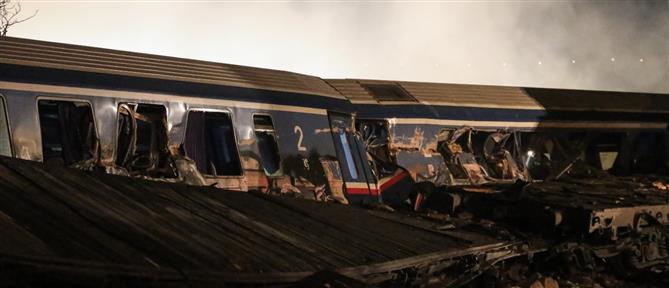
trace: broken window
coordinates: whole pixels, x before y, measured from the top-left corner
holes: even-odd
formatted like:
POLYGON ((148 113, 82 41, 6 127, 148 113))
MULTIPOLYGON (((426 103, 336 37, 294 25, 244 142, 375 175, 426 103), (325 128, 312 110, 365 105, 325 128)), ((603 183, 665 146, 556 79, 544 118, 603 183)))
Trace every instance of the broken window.
POLYGON ((447 166, 454 179, 468 179, 472 184, 476 184, 484 182, 486 176, 485 171, 479 163, 472 144, 473 129, 467 126, 453 130, 445 130, 441 132, 441 140, 438 145, 438 149, 445 159, 447 166))
POLYGON ((367 90, 377 101, 406 101, 417 102, 415 98, 411 96, 408 92, 399 85, 395 84, 365 84, 360 85, 367 90))
POLYGON ((187 156, 194 160, 199 171, 204 174, 215 176, 237 176, 242 175, 242 171, 233 128, 232 121, 228 113, 220 112, 198 111, 191 111, 188 113, 187 126, 184 143, 184 150, 187 156))
POLYGON ((552 132, 530 133, 529 150, 532 156, 527 160, 529 171, 533 179, 552 180, 556 180, 565 175, 569 174, 576 175, 582 172, 587 172, 588 169, 572 169, 575 168, 600 167, 599 160, 588 156, 587 150, 591 143, 595 134, 587 131, 550 131, 552 132), (579 170, 578 173, 568 173, 573 170, 579 170))
POLYGON ((267 175, 275 175, 280 173, 280 159, 277 140, 276 139, 276 134, 272 119, 269 115, 253 115, 254 125, 254 130, 263 167, 267 175))
POLYGON ((9 131, 8 118, 6 112, 6 108, 3 97, 0 97, 0 156, 12 156, 11 144, 10 140, 9 131))
POLYGON ((84 102, 45 100, 39 100, 38 105, 42 141, 43 159, 44 163, 54 163, 67 165, 94 158, 97 148, 97 138, 92 111, 90 104, 84 102))
POLYGON ((116 164, 126 168, 132 174, 138 174, 156 177, 174 177, 176 176, 169 161, 168 141, 166 119, 166 108, 161 105, 139 104, 120 104, 119 108, 116 164))
POLYGON ((481 133, 485 138, 484 140, 479 138, 475 145, 480 147, 483 157, 482 161, 484 168, 489 176, 498 179, 524 179, 522 170, 524 169, 524 158, 521 152, 521 142, 520 133, 504 131, 499 131, 490 133, 481 133))
POLYGON ((383 120, 358 120, 356 123, 358 132, 360 131, 364 142, 364 146, 372 159, 375 169, 379 176, 383 176, 395 173, 398 167, 395 163, 396 161, 390 151, 389 143, 390 139, 390 135, 387 122, 383 120))
POLYGON ((358 173, 357 168, 354 161, 353 156, 350 145, 348 140, 348 136, 344 129, 340 129, 338 135, 339 141, 342 145, 343 151, 347 165, 348 171, 352 179, 358 179, 358 173))

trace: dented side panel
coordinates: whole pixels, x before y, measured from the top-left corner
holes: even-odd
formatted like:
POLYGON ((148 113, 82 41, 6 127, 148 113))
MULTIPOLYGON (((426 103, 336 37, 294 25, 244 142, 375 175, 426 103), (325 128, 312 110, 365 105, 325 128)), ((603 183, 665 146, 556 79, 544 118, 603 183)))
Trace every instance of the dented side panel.
POLYGON ((391 143, 390 148, 392 152, 396 153, 397 160, 397 164, 409 171, 415 182, 431 182, 438 186, 445 185, 451 183, 451 177, 447 167, 441 154, 437 151, 438 135, 442 128, 441 126, 433 125, 411 125, 397 124, 393 125, 391 120, 391 124, 389 128, 391 136, 391 143))
MULTIPOLYGON (((332 191, 336 194, 340 192, 338 187, 330 188, 323 165, 329 161, 337 161, 326 111, 315 113, 307 108, 304 113, 266 109, 272 106, 259 104, 257 108, 201 104, 200 101, 164 101, 165 97, 156 97, 156 100, 136 99, 130 96, 123 98, 123 92, 108 92, 112 97, 81 95, 80 91, 73 89, 73 95, 60 93, 49 93, 9 90, 0 90, 6 100, 12 143, 16 157, 29 160, 40 161, 42 157, 42 150, 40 138, 40 126, 36 111, 38 97, 79 100, 90 102, 94 113, 100 146, 100 164, 107 167, 109 172, 116 171, 113 167, 115 161, 118 130, 118 103, 137 103, 162 105, 166 107, 167 116, 168 149, 172 155, 182 154, 181 146, 184 140, 188 111, 192 109, 208 109, 226 111, 231 115, 244 175, 236 177, 205 177, 207 184, 215 184, 222 188, 246 191, 253 190, 299 193, 308 198, 318 198, 317 194, 332 191), (263 113, 271 116, 274 120, 281 161, 281 173, 270 177, 263 172, 254 132, 253 117, 255 113, 263 113)), ((347 200, 339 198, 343 203, 347 200)), ((125 174, 119 171, 114 173, 125 174)))

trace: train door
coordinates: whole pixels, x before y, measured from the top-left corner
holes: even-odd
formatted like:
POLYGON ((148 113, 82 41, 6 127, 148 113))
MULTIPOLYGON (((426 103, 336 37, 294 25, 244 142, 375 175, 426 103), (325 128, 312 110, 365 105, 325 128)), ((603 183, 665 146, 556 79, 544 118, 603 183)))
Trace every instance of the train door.
POLYGON ((414 182, 409 171, 398 164, 397 155, 391 151, 392 141, 388 121, 384 120, 368 119, 356 119, 356 127, 361 135, 367 153, 371 160, 373 170, 377 180, 377 186, 380 200, 385 204, 395 207, 403 206, 407 204, 407 199, 409 199, 413 190, 414 182))
POLYGON ((351 203, 369 203, 378 201, 378 190, 367 160, 365 149, 359 137, 354 133, 352 117, 348 114, 330 112, 328 115, 337 157, 339 161, 344 181, 346 196, 351 203))

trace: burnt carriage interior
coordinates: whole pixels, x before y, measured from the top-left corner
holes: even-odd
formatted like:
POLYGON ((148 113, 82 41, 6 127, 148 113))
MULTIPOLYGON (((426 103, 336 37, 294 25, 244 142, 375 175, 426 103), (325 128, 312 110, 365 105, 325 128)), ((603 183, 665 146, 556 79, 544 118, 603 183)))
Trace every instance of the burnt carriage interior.
POLYGON ((391 140, 388 128, 388 122, 384 120, 378 120, 356 119, 356 128, 361 135, 364 146, 367 150, 368 154, 375 169, 373 171, 380 175, 386 175, 394 173, 397 168, 395 157, 395 154, 391 150, 391 140))
POLYGON ((628 176, 645 174, 666 175, 669 164, 666 151, 668 134, 666 130, 658 131, 640 131, 636 132, 620 131, 559 132, 523 133, 529 143, 527 150, 532 156, 528 162, 531 174, 534 179, 553 179, 567 171, 573 166, 584 166, 616 176, 628 176))
POLYGON ((527 180, 524 174, 526 156, 522 150, 522 135, 517 131, 500 130, 496 131, 478 131, 469 127, 458 129, 446 129, 441 131, 439 137, 444 140, 438 142, 438 150, 446 160, 449 169, 454 179, 468 179, 474 184, 484 181, 527 180))
POLYGON ((156 177, 162 177, 173 178, 177 176, 174 171, 169 154, 168 146, 167 123, 167 111, 165 107, 161 105, 121 103, 118 109, 118 128, 116 156, 115 163, 119 166, 125 168, 132 175, 144 175, 156 177))

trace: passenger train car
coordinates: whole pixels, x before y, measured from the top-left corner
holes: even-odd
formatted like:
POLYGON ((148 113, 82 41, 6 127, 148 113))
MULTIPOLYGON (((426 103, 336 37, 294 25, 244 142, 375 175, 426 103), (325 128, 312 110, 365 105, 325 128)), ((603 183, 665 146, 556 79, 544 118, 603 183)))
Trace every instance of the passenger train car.
POLYGON ((7 37, 1 37, 0 45, 0 154, 57 165, 78 166, 85 169, 101 169, 113 173, 200 185, 215 185, 220 188, 245 191, 253 190, 300 194, 310 198, 328 198, 345 203, 371 203, 377 200, 375 183, 364 154, 364 149, 354 136, 352 115, 353 109, 349 101, 321 79, 295 73, 71 45, 7 37))
POLYGON ((669 140, 667 130, 669 119, 669 95, 660 94, 512 87, 350 79, 327 79, 328 83, 352 102, 356 112, 356 125, 376 165, 387 169, 380 169, 381 182, 391 180, 399 174, 409 174, 414 181, 432 183, 437 186, 452 185, 479 185, 483 184, 550 179, 564 173, 564 167, 580 156, 590 165, 621 175, 658 173, 666 175, 669 161, 669 140), (406 173, 395 173, 397 166, 405 169, 406 173))
POLYGON ((326 81, 351 101, 356 111, 356 126, 366 147, 378 179, 382 201, 393 206, 403 206, 429 214, 435 210, 454 216, 464 215, 505 223, 517 231, 543 239, 551 249, 545 259, 555 257, 568 260, 569 269, 586 271, 605 263, 619 275, 632 276, 649 267, 660 267, 669 263, 669 139, 669 95, 661 94, 570 90, 345 79, 326 81), (415 182, 413 190, 399 190, 387 183, 415 182))
POLYGON ((583 156, 589 163, 622 175, 657 172, 667 167, 667 124, 669 120, 669 96, 657 94, 590 91, 349 79, 325 79, 288 72, 8 37, 1 37, 0 46, 0 154, 57 165, 77 166, 86 169, 100 169, 111 173, 246 191, 252 190, 303 195, 309 198, 359 204, 380 202, 400 206, 410 202, 417 209, 421 202, 414 186, 426 183, 435 186, 475 186, 560 177, 574 157, 583 156))
POLYGON ((116 174, 197 185, 210 185, 229 190, 288 193, 321 201, 335 201, 347 204, 383 204, 422 212, 434 210, 456 215, 463 210, 519 229, 529 222, 540 228, 530 230, 530 236, 549 235, 547 247, 555 247, 551 251, 571 259, 601 259, 639 270, 669 263, 669 172, 669 95, 660 94, 592 91, 351 79, 326 79, 288 72, 0 36, 0 155, 42 162, 47 166, 70 166, 116 174))

